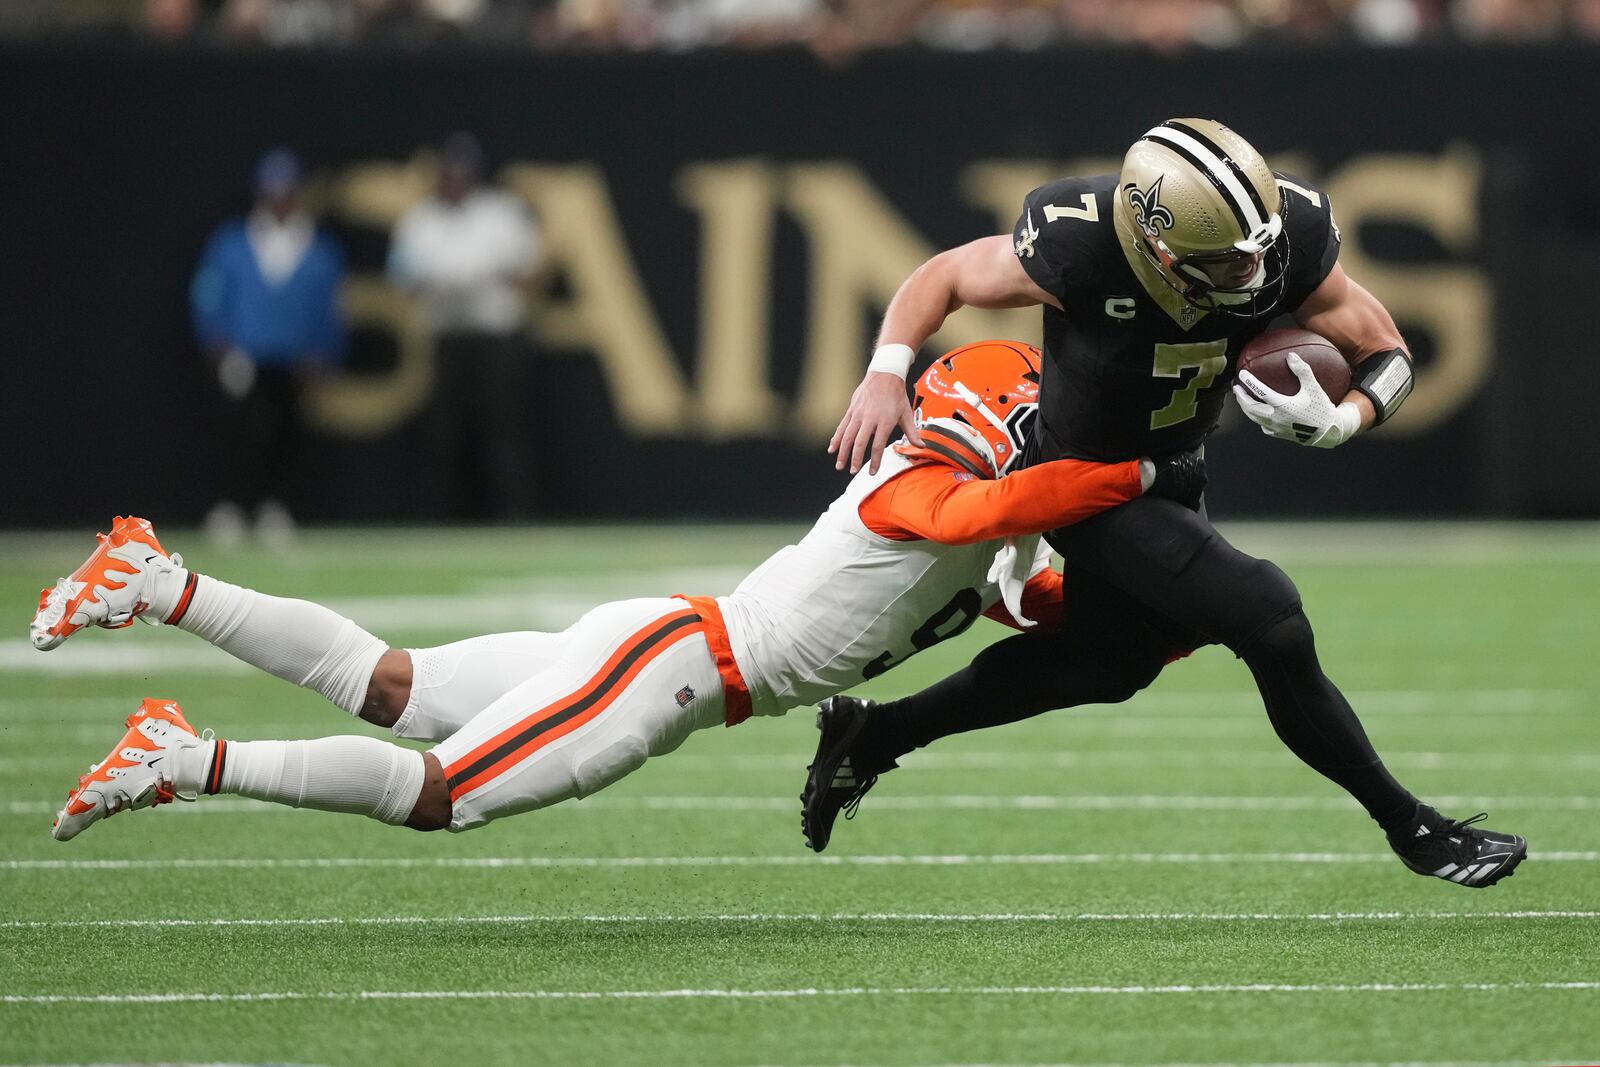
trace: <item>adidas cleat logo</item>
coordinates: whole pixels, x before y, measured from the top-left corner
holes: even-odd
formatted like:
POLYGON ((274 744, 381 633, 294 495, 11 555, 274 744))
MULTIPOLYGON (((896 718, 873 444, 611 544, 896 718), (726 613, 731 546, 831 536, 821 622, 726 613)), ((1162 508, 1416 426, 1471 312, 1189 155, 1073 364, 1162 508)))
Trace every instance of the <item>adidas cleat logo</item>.
POLYGON ((831 788, 840 789, 853 789, 857 783, 851 765, 851 758, 846 756, 836 771, 831 783, 831 788))

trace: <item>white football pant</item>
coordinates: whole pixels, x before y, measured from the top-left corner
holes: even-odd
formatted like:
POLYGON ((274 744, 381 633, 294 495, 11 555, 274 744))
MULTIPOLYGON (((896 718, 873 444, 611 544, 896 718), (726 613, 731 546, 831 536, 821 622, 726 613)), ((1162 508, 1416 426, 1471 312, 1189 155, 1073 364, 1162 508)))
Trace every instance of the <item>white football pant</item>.
POLYGON ((413 652, 413 697, 393 729, 397 736, 441 741, 432 751, 443 767, 453 802, 452 832, 471 829, 501 817, 591 795, 639 768, 648 757, 674 751, 691 732, 724 722, 723 687, 699 616, 684 600, 652 597, 598 606, 561 634, 500 634, 413 652))

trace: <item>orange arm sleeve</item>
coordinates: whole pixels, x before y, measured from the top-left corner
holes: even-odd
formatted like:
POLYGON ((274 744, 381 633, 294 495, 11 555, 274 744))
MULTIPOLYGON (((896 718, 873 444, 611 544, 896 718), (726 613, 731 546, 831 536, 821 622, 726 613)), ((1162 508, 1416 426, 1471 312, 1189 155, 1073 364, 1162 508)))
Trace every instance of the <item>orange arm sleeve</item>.
POLYGON ((1138 461, 1106 464, 1064 459, 1043 463, 995 480, 981 480, 944 463, 919 464, 896 476, 867 497, 858 508, 861 519, 873 533, 895 540, 924 539, 951 545, 969 544, 1001 538, 1042 533, 1076 522, 1139 496, 1142 492, 1138 461))

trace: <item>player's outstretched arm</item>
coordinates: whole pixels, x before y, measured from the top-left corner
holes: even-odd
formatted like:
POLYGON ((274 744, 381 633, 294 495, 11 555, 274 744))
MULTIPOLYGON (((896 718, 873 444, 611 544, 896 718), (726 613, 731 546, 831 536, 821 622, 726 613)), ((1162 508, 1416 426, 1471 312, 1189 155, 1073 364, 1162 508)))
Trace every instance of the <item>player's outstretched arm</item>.
POLYGON ((865 462, 875 474, 885 447, 898 427, 915 443, 920 443, 905 390, 905 379, 916 352, 956 309, 967 305, 989 309, 1012 308, 1059 302, 1030 279, 1015 256, 1008 234, 980 239, 942 253, 925 262, 899 288, 886 311, 874 357, 828 445, 828 453, 836 455, 836 468, 858 472, 865 462))
POLYGON ((941 463, 915 467, 889 481, 864 501, 859 512, 869 528, 882 535, 897 538, 908 536, 950 545, 970 544, 1008 537, 1040 534, 1076 522, 1137 497, 1144 491, 1146 479, 1141 460, 1107 464, 1067 459, 1046 462, 997 480, 973 479, 941 463))

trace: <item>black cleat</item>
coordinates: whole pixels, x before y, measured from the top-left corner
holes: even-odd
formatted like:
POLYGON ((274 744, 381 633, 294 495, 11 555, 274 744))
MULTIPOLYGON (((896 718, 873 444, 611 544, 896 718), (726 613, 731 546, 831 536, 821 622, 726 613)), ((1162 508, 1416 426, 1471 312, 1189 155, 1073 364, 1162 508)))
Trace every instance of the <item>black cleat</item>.
POLYGON ((820 702, 816 721, 820 734, 816 755, 810 765, 804 789, 800 797, 802 804, 802 829, 809 847, 819 853, 827 847, 835 821, 842 810, 847 819, 853 818, 863 797, 874 785, 880 772, 896 768, 894 761, 869 775, 857 774, 863 760, 854 749, 875 702, 847 696, 836 696, 820 702))
POLYGON ((1527 843, 1521 836, 1476 829, 1472 826, 1487 817, 1487 813, 1480 813, 1466 820, 1448 820, 1431 807, 1421 804, 1417 818, 1403 828, 1388 833, 1389 843, 1405 865, 1417 874, 1436 877, 1474 888, 1488 887, 1511 875, 1527 854, 1527 843))

